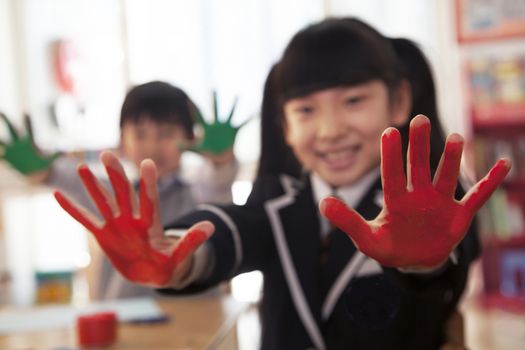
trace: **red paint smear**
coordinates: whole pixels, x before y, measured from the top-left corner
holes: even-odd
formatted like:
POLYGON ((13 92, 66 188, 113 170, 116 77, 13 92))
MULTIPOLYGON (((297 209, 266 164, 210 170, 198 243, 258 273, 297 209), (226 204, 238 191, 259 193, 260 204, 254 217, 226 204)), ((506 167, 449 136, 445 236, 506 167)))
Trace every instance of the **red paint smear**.
POLYGON ((406 190, 406 180, 402 155, 401 138, 398 129, 391 128, 383 134, 381 147, 383 156, 381 159, 381 166, 383 185, 385 192, 389 194, 389 197, 384 199, 389 200, 393 197, 403 194, 406 190))
POLYGON ((139 192, 140 200, 140 214, 143 224, 148 227, 152 225, 153 219, 153 214, 154 210, 153 208, 153 204, 147 193, 147 189, 145 183, 143 179, 140 180, 140 194, 139 192))
POLYGON ((409 152, 410 165, 408 173, 410 174, 410 180, 414 188, 423 187, 428 187, 430 184, 430 176, 429 159, 430 149, 429 145, 430 131, 430 123, 427 122, 416 126, 411 126, 410 131, 409 149, 408 154, 409 152))
POLYGON ((199 246, 208 238, 205 233, 201 231, 196 230, 187 234, 179 244, 176 249, 173 253, 170 260, 172 265, 176 266, 181 262, 199 246))
POLYGON ((459 175, 463 142, 446 142, 445 149, 441 161, 435 176, 435 186, 438 191, 445 195, 450 196, 454 195, 457 184, 457 179, 459 175))
POLYGON ((117 171, 110 167, 105 167, 113 187, 114 188, 117 201, 121 213, 125 215, 132 215, 132 212, 130 198, 130 186, 128 181, 121 175, 117 171))

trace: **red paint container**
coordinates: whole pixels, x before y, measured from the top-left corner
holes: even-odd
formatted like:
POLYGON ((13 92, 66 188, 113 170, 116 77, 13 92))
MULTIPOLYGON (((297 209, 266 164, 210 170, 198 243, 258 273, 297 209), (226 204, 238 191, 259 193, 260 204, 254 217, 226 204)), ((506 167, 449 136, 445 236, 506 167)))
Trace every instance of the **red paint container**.
POLYGON ((79 316, 77 319, 77 330, 78 344, 82 347, 103 347, 111 345, 116 341, 117 335, 117 315, 113 312, 101 312, 97 313, 79 316))

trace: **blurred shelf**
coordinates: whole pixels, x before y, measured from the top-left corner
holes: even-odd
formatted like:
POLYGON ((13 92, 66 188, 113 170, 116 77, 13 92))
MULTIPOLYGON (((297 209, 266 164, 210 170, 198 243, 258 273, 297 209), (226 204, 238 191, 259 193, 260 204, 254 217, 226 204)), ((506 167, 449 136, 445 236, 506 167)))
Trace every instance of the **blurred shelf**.
MULTIPOLYGON (((506 296, 500 293, 491 293, 478 296, 476 302, 480 308, 487 310, 499 310, 511 313, 513 314, 525 316, 525 296, 506 296)), ((524 320, 525 323, 525 317, 524 320)))
POLYGON ((519 103, 501 103, 479 106, 472 106, 472 123, 475 130, 485 130, 489 131, 495 128, 503 128, 507 133, 511 129, 517 128, 518 130, 525 129, 525 102, 519 103))
POLYGON ((502 239, 495 235, 491 235, 489 239, 484 240, 483 244, 485 248, 498 248, 502 249, 507 248, 525 248, 525 232, 520 232, 522 233, 518 233, 507 239, 502 239))
POLYGON ((518 179, 513 179, 503 182, 503 187, 508 190, 517 191, 525 191, 525 180, 524 178, 520 178, 518 179))

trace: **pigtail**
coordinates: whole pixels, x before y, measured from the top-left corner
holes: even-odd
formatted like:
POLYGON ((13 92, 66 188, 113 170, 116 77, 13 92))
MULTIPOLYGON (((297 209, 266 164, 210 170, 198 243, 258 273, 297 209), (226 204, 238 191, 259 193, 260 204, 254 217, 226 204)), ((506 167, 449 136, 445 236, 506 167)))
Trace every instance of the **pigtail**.
POLYGON ((261 108, 261 153, 257 175, 258 177, 264 175, 275 175, 286 174, 300 179, 302 173, 301 166, 293 153, 292 149, 286 144, 285 140, 283 120, 281 105, 277 91, 277 85, 278 64, 275 64, 272 68, 265 83, 261 108))

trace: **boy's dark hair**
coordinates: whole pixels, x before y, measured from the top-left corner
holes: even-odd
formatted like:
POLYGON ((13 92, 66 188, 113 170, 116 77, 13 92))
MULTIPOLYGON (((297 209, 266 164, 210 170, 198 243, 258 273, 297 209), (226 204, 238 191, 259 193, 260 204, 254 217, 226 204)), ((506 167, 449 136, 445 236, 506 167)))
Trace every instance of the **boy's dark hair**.
POLYGON ((439 122, 433 78, 429 64, 421 50, 411 40, 401 39, 388 39, 367 24, 355 18, 336 19, 332 18, 307 27, 296 34, 285 50, 281 60, 272 69, 267 79, 263 96, 261 116, 262 147, 258 175, 286 173, 299 178, 301 172, 300 164, 284 141, 283 116, 283 104, 290 99, 328 88, 343 86, 351 86, 377 79, 383 81, 389 90, 391 96, 404 79, 410 82, 413 100, 410 115, 406 124, 399 128, 402 135, 404 155, 408 146, 408 126, 411 118, 418 114, 426 114, 432 123, 431 144, 431 169, 436 169, 444 144, 443 132, 439 122))
POLYGON ((173 123, 182 127, 186 135, 189 139, 193 139, 194 135, 193 129, 194 125, 194 114, 196 111, 196 107, 186 93, 182 90, 170 84, 159 81, 154 81, 136 86, 129 90, 122 105, 120 117, 120 124, 121 130, 125 123, 129 122, 136 123, 140 122, 143 118, 147 118, 152 121, 158 123, 173 123))

